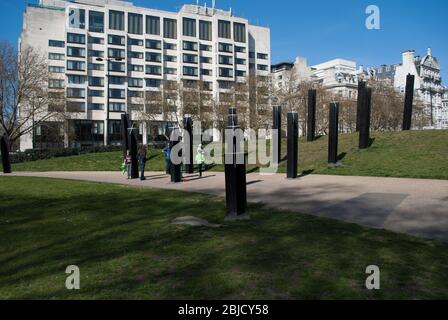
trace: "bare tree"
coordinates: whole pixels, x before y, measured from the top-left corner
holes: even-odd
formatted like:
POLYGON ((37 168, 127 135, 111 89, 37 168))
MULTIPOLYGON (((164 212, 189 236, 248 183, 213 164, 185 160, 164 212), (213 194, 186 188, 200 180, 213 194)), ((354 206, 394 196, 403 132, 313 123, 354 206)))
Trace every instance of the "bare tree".
POLYGON ((32 133, 36 128, 49 122, 63 122, 65 119, 65 107, 62 95, 54 90, 48 90, 49 80, 48 65, 45 56, 42 55, 33 48, 29 47, 23 48, 19 54, 9 43, 3 42, 0 45, 0 124, 4 132, 8 135, 11 145, 19 140, 21 136, 32 133))
MULTIPOLYGON (((401 130, 403 118, 404 102, 404 96, 394 88, 391 81, 383 80, 371 80, 368 85, 372 87, 372 107, 371 124, 372 130, 379 131, 392 131, 401 130)), ((430 121, 430 116, 425 111, 422 99, 415 94, 413 110, 413 124, 414 128, 422 128, 428 125, 430 121)))

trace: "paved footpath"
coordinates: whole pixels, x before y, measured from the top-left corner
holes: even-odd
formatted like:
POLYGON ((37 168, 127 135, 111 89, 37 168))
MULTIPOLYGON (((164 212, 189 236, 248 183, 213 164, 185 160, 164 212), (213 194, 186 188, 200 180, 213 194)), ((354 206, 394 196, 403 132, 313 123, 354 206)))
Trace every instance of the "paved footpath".
MULTIPOLYGON (((310 175, 294 180, 287 180, 284 174, 266 176, 257 174, 249 174, 247 178, 248 202, 262 203, 269 207, 286 209, 293 211, 338 219, 376 228, 381 228, 409 234, 448 241, 448 181, 440 180, 407 179, 393 178, 359 177, 317 175, 310 175)), ((195 175, 186 176, 186 181, 179 184, 173 184, 163 172, 147 172, 147 181, 133 180, 128 180, 119 172, 44 172, 40 173, 24 172, 12 174, 14 176, 28 176, 58 178, 119 184, 150 188, 172 189, 216 195, 225 196, 224 174, 216 172, 207 172, 202 179, 195 175)))

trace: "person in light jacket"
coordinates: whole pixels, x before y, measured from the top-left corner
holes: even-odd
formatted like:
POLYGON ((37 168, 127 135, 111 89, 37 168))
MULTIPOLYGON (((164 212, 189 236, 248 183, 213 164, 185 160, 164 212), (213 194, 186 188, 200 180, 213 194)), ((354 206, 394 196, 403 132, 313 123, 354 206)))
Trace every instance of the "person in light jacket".
POLYGON ((204 171, 205 159, 205 152, 202 146, 202 144, 201 143, 198 147, 197 152, 195 159, 197 164, 198 164, 199 176, 202 177, 202 172, 204 171))

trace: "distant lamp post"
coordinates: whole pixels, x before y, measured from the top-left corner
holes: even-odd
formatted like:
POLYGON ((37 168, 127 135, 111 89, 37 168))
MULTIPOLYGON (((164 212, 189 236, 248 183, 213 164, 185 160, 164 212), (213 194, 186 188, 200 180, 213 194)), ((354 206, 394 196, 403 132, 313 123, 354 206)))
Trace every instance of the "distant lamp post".
POLYGON ((107 94, 106 113, 105 134, 105 145, 108 146, 110 142, 109 139, 109 130, 110 112, 109 108, 110 98, 110 84, 109 77, 110 73, 109 62, 118 62, 123 61, 123 58, 102 58, 98 57, 97 59, 96 57, 96 61, 101 62, 106 61, 107 63, 107 71, 106 75, 107 79, 107 94))

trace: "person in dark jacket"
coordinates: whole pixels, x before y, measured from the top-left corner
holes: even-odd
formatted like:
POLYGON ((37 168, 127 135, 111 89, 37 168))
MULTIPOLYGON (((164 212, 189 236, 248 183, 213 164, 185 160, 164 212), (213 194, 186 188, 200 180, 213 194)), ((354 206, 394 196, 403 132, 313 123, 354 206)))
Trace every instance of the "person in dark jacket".
POLYGON ((146 163, 148 159, 147 158, 147 151, 145 147, 143 146, 139 149, 138 156, 138 160, 141 174, 140 179, 141 181, 146 180, 145 175, 144 175, 146 163))

